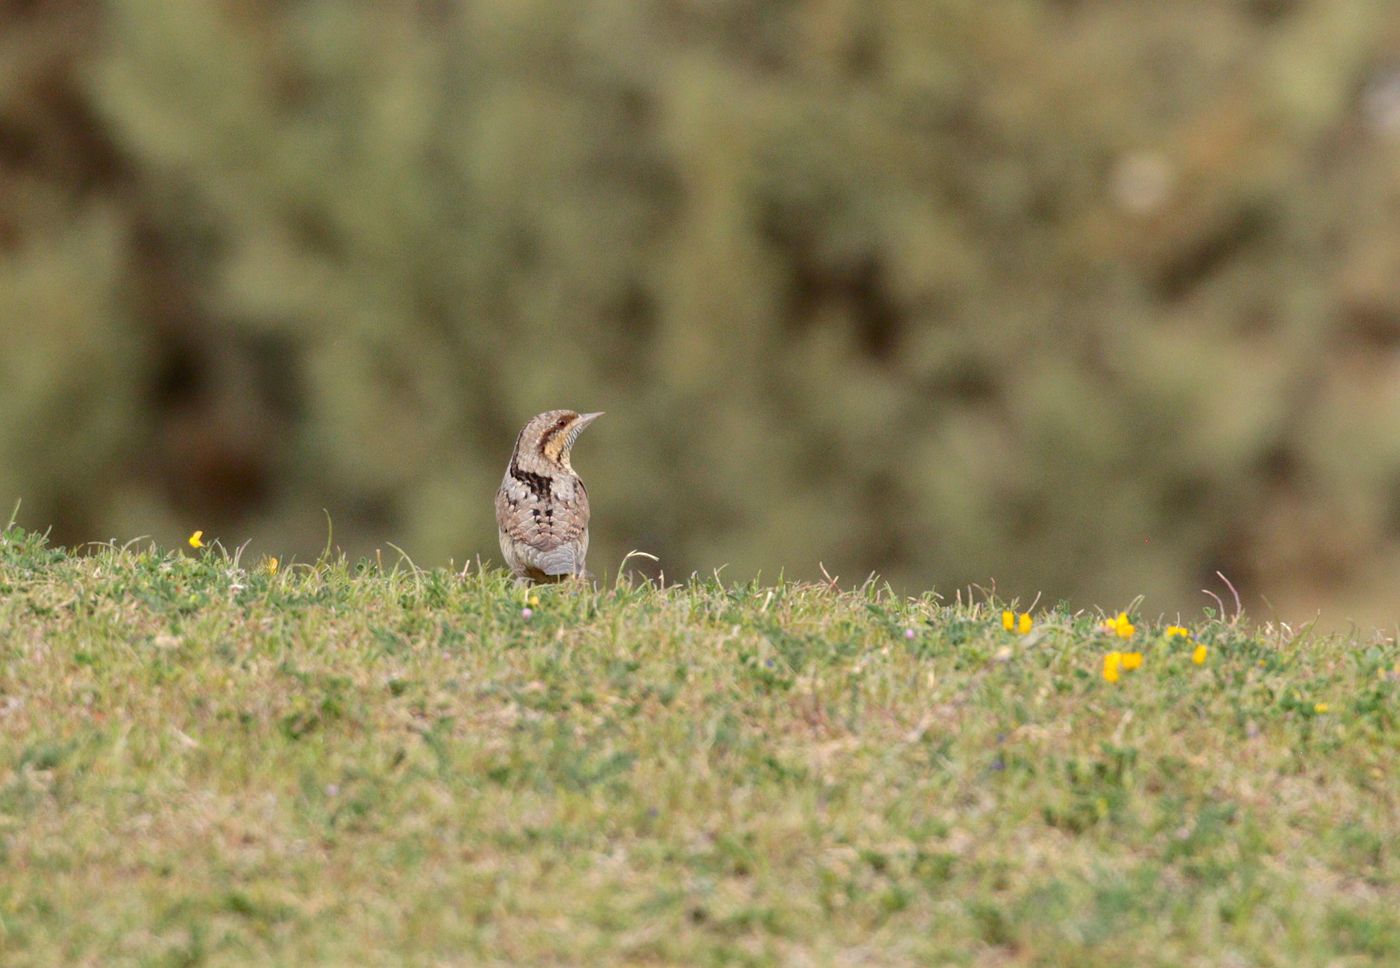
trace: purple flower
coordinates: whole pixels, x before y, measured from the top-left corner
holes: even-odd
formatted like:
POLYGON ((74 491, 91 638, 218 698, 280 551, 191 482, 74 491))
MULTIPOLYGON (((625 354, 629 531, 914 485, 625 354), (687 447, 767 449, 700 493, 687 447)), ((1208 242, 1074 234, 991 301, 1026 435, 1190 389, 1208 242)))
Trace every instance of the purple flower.
POLYGON ((911 628, 906 628, 904 632, 904 636, 906 640, 912 640, 916 637, 916 633, 915 629, 911 628))
POLYGON ((527 621, 532 618, 533 613, 532 609, 528 607, 524 607, 521 611, 521 618, 527 621))

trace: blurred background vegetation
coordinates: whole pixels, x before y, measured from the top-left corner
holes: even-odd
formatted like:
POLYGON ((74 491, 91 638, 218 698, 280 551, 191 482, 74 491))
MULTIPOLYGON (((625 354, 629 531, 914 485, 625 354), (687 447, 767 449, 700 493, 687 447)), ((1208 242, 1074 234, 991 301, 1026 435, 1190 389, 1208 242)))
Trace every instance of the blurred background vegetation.
POLYGON ((668 577, 725 566, 727 577, 881 573, 903 591, 995 582, 1002 594, 1114 606, 1144 592, 1147 612, 1199 607, 1219 568, 1260 612, 1393 623, 1400 580, 1400 6, 1388 0, 598 0, 392 0, 366 5, 323 0, 5 0, 0 14, 0 501, 65 544, 148 535, 173 545, 195 528, 260 553, 315 556, 333 518, 336 543, 355 555, 393 541, 423 566, 497 555, 491 500, 516 431, 533 412, 555 407, 608 411, 574 455, 595 500, 593 569, 606 574, 633 547, 657 554, 668 577))

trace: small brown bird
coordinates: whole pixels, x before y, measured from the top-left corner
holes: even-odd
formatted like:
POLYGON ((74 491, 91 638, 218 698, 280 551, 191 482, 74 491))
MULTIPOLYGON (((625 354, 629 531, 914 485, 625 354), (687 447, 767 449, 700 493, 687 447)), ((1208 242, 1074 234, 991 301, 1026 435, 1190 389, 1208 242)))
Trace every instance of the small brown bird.
POLYGON ((588 545, 589 501, 584 485, 570 464, 570 451, 579 434, 603 413, 580 414, 570 410, 552 410, 532 418, 518 435, 508 467, 495 499, 500 545, 506 562, 518 581, 555 582, 572 577, 586 577, 585 561, 588 545))

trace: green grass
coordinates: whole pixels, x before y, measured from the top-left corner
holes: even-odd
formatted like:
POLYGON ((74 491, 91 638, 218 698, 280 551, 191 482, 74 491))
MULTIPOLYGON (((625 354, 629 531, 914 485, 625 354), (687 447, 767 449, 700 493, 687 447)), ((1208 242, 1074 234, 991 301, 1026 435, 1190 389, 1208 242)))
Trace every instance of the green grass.
POLYGON ((337 564, 241 570, 219 549, 194 554, 102 548, 74 557, 14 528, 0 541, 0 965, 639 963, 643 964, 1286 965, 1396 964, 1400 952, 1400 650, 1388 636, 1316 637, 1201 618, 1192 628, 1210 654, 1198 667, 1189 644, 1138 621, 1143 666, 1110 685, 1100 674, 1111 641, 1096 615, 1045 610, 1026 638, 1002 630, 999 606, 900 599, 873 587, 845 593, 814 585, 541 588, 530 618, 505 577, 337 564))

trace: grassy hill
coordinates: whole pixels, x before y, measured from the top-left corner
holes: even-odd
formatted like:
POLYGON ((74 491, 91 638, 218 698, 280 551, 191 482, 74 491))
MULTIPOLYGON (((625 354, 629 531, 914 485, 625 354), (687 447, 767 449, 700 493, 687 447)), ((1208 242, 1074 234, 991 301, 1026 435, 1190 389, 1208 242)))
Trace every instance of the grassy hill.
POLYGON ((13 527, 0 541, 0 964, 19 965, 646 963, 675 964, 1263 965, 1396 963, 1400 948, 1400 653, 1390 636, 1320 636, 1203 618, 1182 638, 1136 616, 1130 638, 1102 628, 1103 616, 1040 610, 1026 635, 1003 629, 1000 604, 897 599, 874 586, 847 592, 817 585, 548 588, 524 594, 497 573, 458 575, 383 562, 272 566, 214 548, 192 553, 101 547, 73 556, 13 527))

